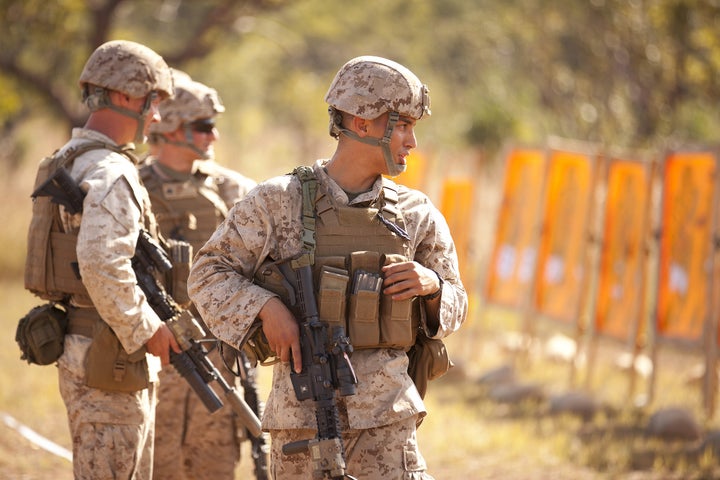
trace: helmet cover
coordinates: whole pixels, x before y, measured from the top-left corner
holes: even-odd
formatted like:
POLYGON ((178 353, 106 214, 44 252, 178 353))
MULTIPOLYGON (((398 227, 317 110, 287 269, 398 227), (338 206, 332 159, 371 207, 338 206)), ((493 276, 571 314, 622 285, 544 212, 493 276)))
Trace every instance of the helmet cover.
POLYGON ((161 98, 171 97, 173 93, 173 79, 170 69, 162 57, 150 48, 135 42, 124 40, 113 40, 100 45, 91 55, 87 61, 80 76, 79 83, 84 90, 88 84, 98 86, 106 89, 118 91, 134 98, 142 98, 154 91, 158 92, 161 98))
POLYGON ((167 133, 175 130, 183 125, 191 123, 197 120, 212 118, 225 110, 216 90, 196 81, 192 81, 188 75, 173 69, 173 75, 175 79, 175 96, 162 101, 159 106, 161 122, 152 124, 150 128, 150 133, 167 133))
POLYGON ((397 112, 402 115, 418 120, 424 115, 430 115, 430 101, 427 86, 421 83, 417 76, 405 67, 393 61, 381 57, 371 56, 361 56, 350 60, 338 71, 326 94, 325 101, 333 108, 367 120, 372 120, 387 112, 397 112))

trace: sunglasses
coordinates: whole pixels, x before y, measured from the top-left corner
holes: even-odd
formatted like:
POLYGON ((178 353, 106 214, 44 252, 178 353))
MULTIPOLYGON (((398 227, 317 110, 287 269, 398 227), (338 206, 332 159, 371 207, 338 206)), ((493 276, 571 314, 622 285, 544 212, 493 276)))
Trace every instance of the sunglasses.
POLYGON ((212 133, 215 128, 214 120, 210 119, 205 119, 199 120, 190 123, 190 128, 195 132, 208 134, 212 133))

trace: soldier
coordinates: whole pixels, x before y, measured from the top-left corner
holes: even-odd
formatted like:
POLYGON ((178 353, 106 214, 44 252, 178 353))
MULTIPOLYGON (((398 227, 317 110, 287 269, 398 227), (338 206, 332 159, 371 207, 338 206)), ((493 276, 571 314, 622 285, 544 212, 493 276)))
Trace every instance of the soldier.
POLYGON ((159 121, 158 104, 173 93, 172 74, 162 57, 146 46, 128 41, 109 41, 98 47, 87 60, 79 80, 84 101, 91 113, 84 127, 72 130, 72 139, 54 155, 40 163, 36 186, 59 167, 65 167, 84 193, 81 213, 72 214, 41 196, 35 199, 29 235, 26 287, 41 296, 63 304, 68 313, 69 325, 64 341, 64 352, 58 360, 59 389, 67 410, 73 445, 74 478, 116 478, 151 479, 157 374, 161 366, 169 363, 170 350, 181 352, 172 333, 151 308, 138 284, 131 262, 141 228, 154 235, 155 227, 146 190, 140 184, 132 142, 144 142, 150 125, 159 121))
POLYGON ((271 474, 277 480, 314 478, 309 452, 285 456, 281 448, 291 442, 313 439, 317 432, 312 402, 298 402, 289 375, 302 369, 298 321, 277 294, 253 282, 254 275, 265 272, 264 261, 284 262, 303 252, 311 251, 321 321, 346 326, 354 350, 351 359, 358 381, 355 394, 336 398, 348 474, 365 479, 430 479, 416 440, 416 424, 426 413, 421 396, 409 375, 407 349, 413 345, 419 328, 430 338, 443 338, 459 328, 467 315, 467 296, 459 277, 456 251, 445 219, 425 195, 392 182, 382 175, 397 176, 405 170, 407 155, 416 145, 414 130, 417 119, 430 114, 428 90, 408 68, 383 58, 366 56, 352 59, 339 70, 326 95, 330 117, 330 134, 339 140, 332 158, 317 161, 313 166, 263 182, 232 209, 226 220, 198 253, 189 275, 189 293, 216 337, 238 348, 258 318, 269 345, 282 361, 274 366, 273 384, 263 419, 263 428, 271 434, 271 474), (383 279, 378 289, 361 296, 353 294, 356 281, 367 273, 383 279), (357 312, 369 313, 370 322, 361 322, 357 312), (317 191, 303 196, 310 181, 317 191), (303 209, 310 202, 312 215, 303 209), (347 295, 341 301, 332 293, 347 295))
MULTIPOLYGON (((139 171, 141 178, 148 191, 161 233, 165 238, 189 242, 195 251, 199 250, 225 217, 229 209, 254 186, 255 182, 214 162, 213 144, 219 137, 214 118, 225 110, 215 90, 192 80, 182 72, 174 71, 175 96, 159 104, 162 121, 151 126, 150 143, 153 153, 139 171)), ((231 407, 226 404, 220 411, 210 414, 190 386, 175 370, 166 369, 161 372, 156 413, 156 434, 154 468, 154 479, 232 479, 236 465, 240 458, 239 440, 244 437, 243 425, 237 425, 231 407)), ((187 270, 170 283, 176 301, 186 303, 187 270)), ((209 353, 210 360, 227 374, 220 351, 216 348, 209 353)), ((254 378, 254 372, 245 372, 254 378)))

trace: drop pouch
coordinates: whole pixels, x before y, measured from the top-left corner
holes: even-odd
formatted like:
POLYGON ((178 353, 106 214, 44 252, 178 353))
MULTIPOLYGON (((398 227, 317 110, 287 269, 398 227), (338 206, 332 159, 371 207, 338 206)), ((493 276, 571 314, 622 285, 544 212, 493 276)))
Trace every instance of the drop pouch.
POLYGON ((427 383, 444 375, 453 365, 450 359, 446 348, 441 339, 432 339, 427 337, 422 330, 418 333, 416 342, 407 353, 409 358, 408 373, 415 384, 421 398, 424 398, 427 390, 427 383))
POLYGON ((104 321, 97 321, 93 328, 92 342, 88 350, 85 361, 86 377, 86 386, 106 391, 131 393, 147 388, 149 384, 149 376, 147 362, 145 355, 145 348, 140 349, 132 354, 126 352, 114 332, 104 321))

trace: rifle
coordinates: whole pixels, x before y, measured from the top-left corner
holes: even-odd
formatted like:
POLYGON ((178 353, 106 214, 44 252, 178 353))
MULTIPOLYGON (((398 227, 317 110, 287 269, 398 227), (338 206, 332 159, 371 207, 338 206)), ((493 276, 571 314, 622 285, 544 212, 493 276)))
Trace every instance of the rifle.
POLYGON ((309 255, 302 255, 291 262, 292 268, 286 262, 279 265, 281 272, 293 286, 296 293, 295 313, 300 319, 300 339, 302 358, 302 369, 300 373, 291 370, 291 380, 298 401, 313 400, 318 431, 315 439, 288 443, 281 448, 286 456, 309 451, 313 464, 313 478, 338 480, 355 478, 345 472, 346 467, 335 390, 342 396, 355 395, 357 378, 347 355, 353 351, 343 327, 335 327, 331 341, 329 339, 326 324, 320 321, 314 292, 312 272, 309 255))
MULTIPOLYGON (((167 272, 173 266, 169 258, 161 246, 145 231, 141 229, 132 263, 139 285, 145 294, 151 307, 168 326, 182 350, 180 354, 170 351, 171 363, 178 372, 190 385, 211 414, 223 406, 223 402, 208 384, 217 380, 235 412, 251 434, 256 437, 261 435, 261 427, 258 418, 233 387, 228 384, 217 369, 207 357, 207 352, 199 341, 205 336, 205 332, 190 312, 186 310, 182 311, 157 280, 154 274, 167 272)), ((84 193, 64 167, 58 167, 51 176, 32 193, 32 197, 49 196, 52 202, 63 205, 70 214, 82 213, 84 193)))

